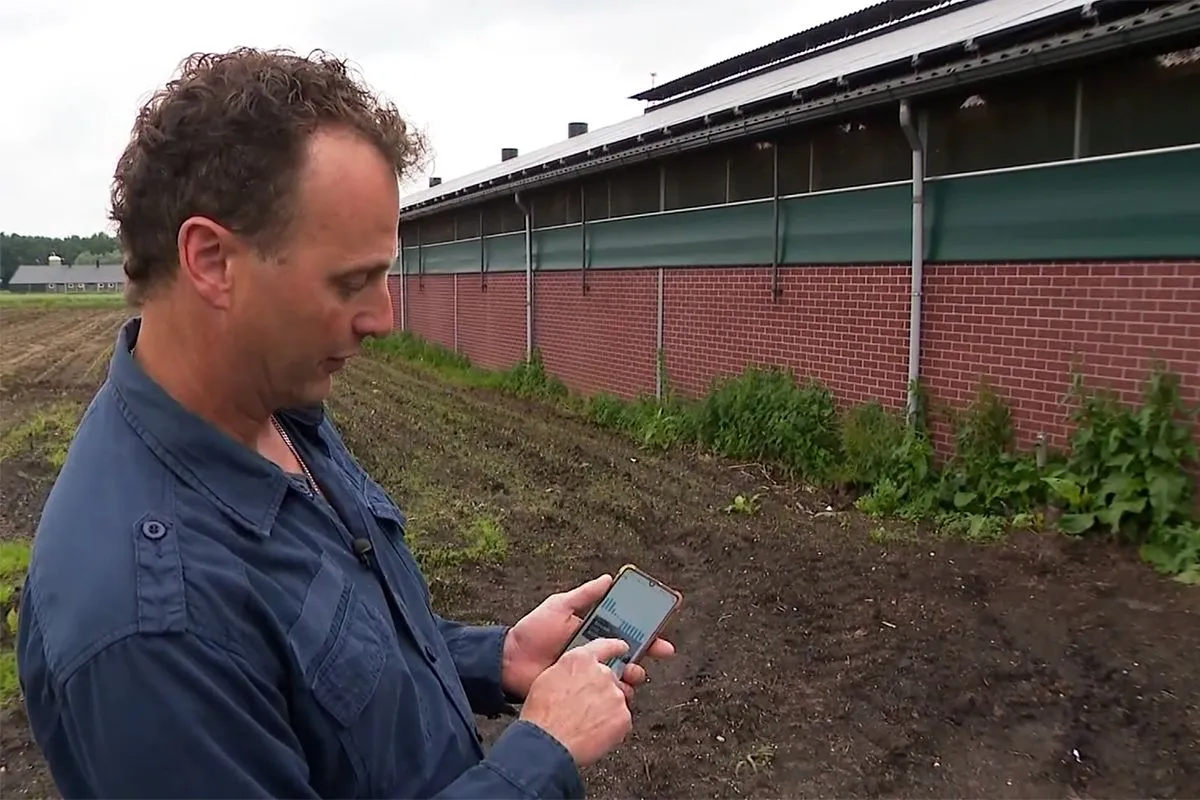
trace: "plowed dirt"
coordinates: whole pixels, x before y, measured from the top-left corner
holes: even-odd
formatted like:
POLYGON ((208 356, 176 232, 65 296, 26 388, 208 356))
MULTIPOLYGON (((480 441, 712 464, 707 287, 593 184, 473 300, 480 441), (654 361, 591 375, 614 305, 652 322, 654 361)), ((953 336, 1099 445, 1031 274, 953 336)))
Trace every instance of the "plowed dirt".
MULTIPOLYGON (((652 680, 635 698, 635 733, 621 749, 587 772, 590 795, 597 797, 1197 797, 1200 785, 1200 593, 1160 579, 1124 550, 1052 536, 1024 535, 990 547, 893 535, 851 511, 827 511, 824 498, 769 481, 761 470, 683 451, 659 455, 541 405, 451 384, 410 365, 372 356, 351 364, 337 388, 330 407, 356 455, 410 512, 415 548, 459 557, 425 559, 439 611, 469 621, 511 620, 549 593, 634 561, 682 590, 687 603, 669 629, 680 656, 651 670, 652 680), (486 518, 503 531, 505 547, 478 558, 462 537, 473 521, 486 518), (761 509, 749 515, 724 511, 737 493, 762 493, 761 509)), ((122 311, 49 309, 2 315, 3 429, 45 404, 66 397, 85 402, 100 380, 122 311)), ((54 790, 17 706, 0 719, 0 795, 52 796, 54 790)), ((30 535, 50 476, 0 463, 0 514, 10 535, 30 535)))

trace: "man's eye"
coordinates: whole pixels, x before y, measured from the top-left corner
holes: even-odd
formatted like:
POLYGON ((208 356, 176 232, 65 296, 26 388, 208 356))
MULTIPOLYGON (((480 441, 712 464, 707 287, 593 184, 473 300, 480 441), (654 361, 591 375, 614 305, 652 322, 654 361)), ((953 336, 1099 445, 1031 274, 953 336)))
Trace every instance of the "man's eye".
POLYGON ((365 288, 367 281, 365 277, 358 277, 343 280, 339 282, 339 288, 347 295, 356 293, 365 288))

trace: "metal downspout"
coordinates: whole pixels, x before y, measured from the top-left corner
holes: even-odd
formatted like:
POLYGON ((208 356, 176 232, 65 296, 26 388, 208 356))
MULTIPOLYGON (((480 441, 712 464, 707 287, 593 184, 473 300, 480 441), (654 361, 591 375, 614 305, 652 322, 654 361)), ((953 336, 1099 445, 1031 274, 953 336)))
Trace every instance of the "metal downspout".
POLYGON ((401 330, 406 332, 409 328, 409 316, 408 303, 407 280, 407 265, 402 266, 401 285, 400 294, 401 292, 401 330))
POLYGON ((918 382, 920 374, 920 355, 924 253, 924 200, 925 176, 924 147, 908 99, 901 99, 899 110, 900 123, 912 151, 912 240, 907 405, 907 417, 910 425, 917 423, 918 401, 918 382))
POLYGON ((656 321, 656 358, 655 362, 656 384, 656 399, 662 400, 668 388, 664 384, 664 369, 665 363, 664 340, 664 295, 665 271, 664 267, 659 267, 657 278, 656 321))
POLYGON ((532 220, 531 211, 528 205, 522 202, 520 191, 514 193, 514 201, 525 217, 525 245, 526 267, 526 362, 532 361, 533 355, 533 256, 532 233, 532 220))

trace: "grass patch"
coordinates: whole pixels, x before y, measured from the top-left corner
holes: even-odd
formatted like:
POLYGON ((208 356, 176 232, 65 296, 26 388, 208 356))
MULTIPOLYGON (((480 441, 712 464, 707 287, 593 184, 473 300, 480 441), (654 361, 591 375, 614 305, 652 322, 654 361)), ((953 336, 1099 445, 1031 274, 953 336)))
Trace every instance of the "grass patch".
POLYGON ((17 607, 20 587, 28 569, 31 551, 31 542, 24 540, 0 540, 0 707, 19 698, 20 693, 15 648, 15 641, 18 619, 17 607))
POLYGON ((491 514, 480 514, 467 520, 461 536, 463 544, 451 544, 431 541, 418 536, 414 539, 410 536, 410 546, 423 571, 435 576, 443 575, 447 569, 457 569, 469 564, 501 564, 508 555, 508 541, 498 517, 491 514))
POLYGON ((35 308, 117 308, 127 306, 123 293, 108 292, 86 293, 81 292, 69 293, 36 293, 0 291, 0 307, 35 308))
POLYGON ((532 359, 521 362, 507 370, 498 371, 481 369, 471 364, 467 357, 435 343, 428 342, 405 331, 382 338, 372 338, 364 342, 365 351, 383 359, 401 360, 423 366, 460 385, 497 389, 528 398, 566 400, 569 394, 564 383, 546 372, 539 354, 535 352, 532 359))
POLYGON ((1055 529, 1067 535, 1115 539, 1137 545, 1144 560, 1161 572, 1188 583, 1200 583, 1200 523, 1195 514, 1193 471, 1198 462, 1194 427, 1198 411, 1182 403, 1179 377, 1156 366, 1148 376, 1141 405, 1127 406, 1108 393, 1090 390, 1076 374, 1064 402, 1073 428, 1068 449, 1054 453, 1043 443, 1026 452, 1015 447, 1009 409, 995 389, 982 380, 976 398, 965 408, 939 408, 955 430, 953 452, 946 458, 936 458, 927 425, 928 402, 918 385, 919 410, 911 421, 876 401, 839 409, 830 390, 815 380, 799 381, 786 369, 748 367, 739 375, 715 380, 705 397, 688 401, 671 396, 662 358, 658 368, 668 391, 665 400, 643 397, 628 401, 602 394, 585 398, 572 395, 534 358, 507 371, 491 373, 473 367, 465 357, 406 332, 378 342, 377 349, 388 357, 404 358, 482 386, 493 386, 527 397, 538 397, 578 412, 597 425, 624 432, 647 449, 691 444, 737 460, 752 460, 814 485, 852 489, 860 511, 880 520, 932 523, 941 535, 979 543, 996 542, 1016 528, 1039 530, 1056 517, 1055 529))
POLYGON ((28 569, 32 544, 28 541, 19 539, 0 541, 0 615, 7 613, 12 603, 17 590, 28 569))
POLYGON ((69 446, 76 432, 84 408, 79 402, 59 402, 40 409, 6 432, 0 439, 0 461, 21 458, 27 458, 46 465, 56 473, 65 462, 69 446))
POLYGON ((406 542, 427 580, 436 599, 452 593, 454 588, 461 583, 462 570, 472 565, 501 564, 508 556, 509 542, 500 516, 481 504, 465 499, 462 494, 428 479, 425 466, 418 460, 407 461, 402 468, 375 463, 369 448, 362 451, 360 457, 365 468, 376 474, 384 488, 402 504, 407 519, 406 542))

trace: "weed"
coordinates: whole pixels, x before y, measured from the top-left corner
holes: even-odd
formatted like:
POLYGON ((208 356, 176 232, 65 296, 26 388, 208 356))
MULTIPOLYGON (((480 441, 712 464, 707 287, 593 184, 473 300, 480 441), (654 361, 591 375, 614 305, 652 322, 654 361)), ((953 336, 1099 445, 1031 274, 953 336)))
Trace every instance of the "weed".
POLYGON ((1003 538, 1008 527, 1008 520, 1000 516, 982 514, 955 512, 944 512, 936 518, 937 530, 943 535, 958 538, 977 543, 994 542, 1003 538))
POLYGON ((0 707, 4 707, 9 703, 16 700, 20 697, 20 687, 16 651, 10 648, 0 651, 0 707))
POLYGON ((1076 404, 1071 417, 1075 424, 1069 456, 1043 478, 1054 502, 1063 512, 1058 524, 1063 531, 1077 536, 1098 531, 1141 546, 1142 556, 1161 571, 1177 575, 1194 571, 1200 561, 1200 529, 1194 517, 1194 483, 1189 471, 1198 458, 1192 426, 1197 413, 1182 402, 1178 376, 1156 369, 1146 383, 1140 408, 1124 406, 1109 392, 1088 393, 1081 377, 1076 376, 1067 397, 1076 404))
POLYGON ((498 564, 503 562, 508 552, 508 542, 498 519, 492 515, 480 514, 469 521, 464 532, 465 543, 460 546, 449 544, 428 542, 421 538, 416 538, 410 541, 414 556, 424 571, 435 578, 448 568, 459 567, 467 563, 484 564, 498 564))
POLYGON ((898 415, 890 413, 875 399, 862 405, 851 407, 842 415, 842 444, 843 458, 839 476, 842 482, 869 486, 877 483, 887 475, 893 453, 903 443, 906 433, 906 426, 898 415))
POLYGON ((31 542, 27 540, 6 540, 0 542, 0 626, 0 661, 0 708, 20 695, 15 650, 15 639, 18 621, 17 604, 21 585, 28 569, 31 552, 31 542))
POLYGON ((28 568, 31 554, 31 543, 25 539, 0 540, 0 585, 10 585, 15 582, 22 580, 28 568))
POLYGON ((509 370, 499 373, 495 382, 498 388, 519 396, 527 398, 554 399, 566 397, 568 393, 565 385, 557 378, 550 376, 546 371, 539 352, 535 350, 530 359, 520 362, 509 370))
POLYGON ((395 357, 447 371, 468 372, 471 368, 470 361, 463 355, 435 343, 428 342, 407 331, 403 331, 386 337, 367 339, 364 344, 366 351, 387 357, 395 357))
POLYGON ((600 426, 623 431, 628 434, 644 448, 662 450, 679 443, 694 441, 696 437, 696 418, 694 410, 674 401, 660 402, 651 397, 641 396, 628 404, 606 393, 591 396, 584 404, 584 414, 594 423, 600 426))
POLYGON ((737 513, 749 515, 753 515, 757 513, 760 507, 760 494, 755 494, 748 497, 743 494, 739 494, 734 497, 733 502, 728 505, 724 509, 725 513, 737 513))
POLYGON ((70 444, 75 434, 83 408, 78 402, 60 402, 38 411, 5 433, 0 440, 0 460, 28 457, 47 466, 56 473, 64 465, 70 444))
POLYGON ((829 478, 839 458, 840 438, 837 412, 832 392, 813 380, 798 385, 791 374, 782 370, 749 367, 738 377, 716 382, 709 394, 697 409, 696 431, 699 442, 731 458, 771 462, 779 465, 794 476, 816 481, 829 478))
MULTIPOLYGON (((977 542, 995 542, 1012 529, 1043 530, 1052 508, 1060 513, 1056 528, 1069 535, 1104 534, 1140 545, 1142 557, 1157 569, 1182 581, 1200 583, 1200 520, 1196 519, 1191 472, 1198 461, 1193 428, 1196 412, 1181 402, 1178 376, 1153 368, 1140 406, 1132 409, 1106 393, 1091 393, 1076 375, 1066 401, 1073 403, 1073 431, 1067 453, 1050 453, 1040 446, 1026 453, 1015 448, 1010 412, 997 391, 985 381, 968 407, 949 414, 955 431, 951 457, 938 464, 924 418, 928 403, 923 386, 914 386, 918 404, 912 420, 873 401, 838 412, 831 391, 814 380, 799 382, 786 370, 748 367, 742 374, 714 382, 709 393, 697 401, 683 401, 671 393, 661 352, 657 362, 666 392, 665 400, 642 397, 628 402, 604 393, 579 401, 546 373, 539 358, 502 373, 477 374, 472 380, 526 396, 537 396, 578 411, 597 425, 625 432, 643 447, 660 449, 694 443, 724 456, 768 464, 811 483, 844 485, 860 491, 857 509, 875 518, 933 522, 940 534, 977 542)), ((438 363, 410 334, 395 352, 413 352, 413 360, 438 363)), ((900 537, 878 527, 871 538, 893 541, 900 537)), ((734 501, 726 510, 744 513, 753 503, 734 501)), ((449 370, 463 371, 465 362, 447 359, 449 370)))

